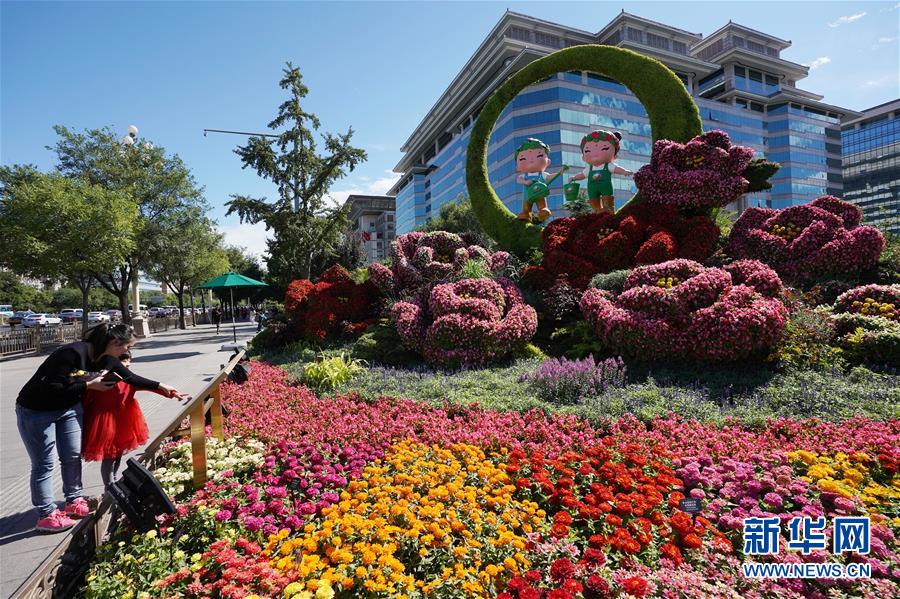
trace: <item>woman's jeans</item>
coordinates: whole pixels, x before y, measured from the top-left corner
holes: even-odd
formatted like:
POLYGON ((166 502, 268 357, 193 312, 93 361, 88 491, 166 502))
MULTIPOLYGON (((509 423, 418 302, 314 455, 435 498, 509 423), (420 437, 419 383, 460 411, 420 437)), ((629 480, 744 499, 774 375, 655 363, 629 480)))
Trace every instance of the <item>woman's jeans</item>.
POLYGON ((54 461, 53 453, 55 448, 60 462, 65 500, 70 501, 82 496, 82 473, 81 450, 83 407, 80 402, 74 406, 65 410, 45 411, 32 410, 17 404, 16 409, 18 428, 31 460, 31 487, 32 503, 37 509, 41 518, 46 517, 56 509, 52 488, 52 477, 54 461))

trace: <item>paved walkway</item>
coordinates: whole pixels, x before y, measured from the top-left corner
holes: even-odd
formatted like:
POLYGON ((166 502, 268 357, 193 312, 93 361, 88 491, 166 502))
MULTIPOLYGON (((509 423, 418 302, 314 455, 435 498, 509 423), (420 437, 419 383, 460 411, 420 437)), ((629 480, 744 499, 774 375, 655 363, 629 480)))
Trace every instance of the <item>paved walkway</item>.
MULTIPOLYGON (((17 393, 47 355, 23 357, 0 362, 0 597, 9 597, 60 541, 62 535, 40 534, 33 529, 36 513, 31 508, 29 478, 30 463, 17 429, 14 407, 17 393)), ((138 374, 164 382, 188 393, 197 394, 216 374, 232 353, 220 349, 222 344, 232 342, 231 323, 216 335, 213 325, 200 325, 185 331, 171 330, 137 341, 132 368, 138 374)), ((137 395, 149 427, 151 440, 165 428, 183 407, 183 402, 140 391, 137 395)), ((83 480, 86 494, 95 496, 103 492, 98 463, 84 463, 83 480)), ((248 339, 255 333, 256 323, 238 323, 237 332, 239 341, 248 339)), ((62 500, 58 463, 54 475, 54 495, 62 500)))

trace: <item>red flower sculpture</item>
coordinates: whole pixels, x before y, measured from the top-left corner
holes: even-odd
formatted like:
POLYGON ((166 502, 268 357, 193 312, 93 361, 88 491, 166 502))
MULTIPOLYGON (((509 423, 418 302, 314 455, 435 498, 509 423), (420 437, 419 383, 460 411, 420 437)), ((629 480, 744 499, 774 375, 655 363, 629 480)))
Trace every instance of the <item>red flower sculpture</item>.
POLYGON ((723 269, 706 267, 690 260, 675 260, 661 264, 637 268, 626 280, 622 293, 616 296, 598 289, 588 289, 580 302, 581 311, 603 343, 614 352, 647 359, 668 358, 715 360, 732 360, 742 358, 771 346, 783 332, 788 312, 777 296, 781 289, 781 282, 773 271, 759 261, 739 261, 723 269))
POLYGON ((724 131, 714 130, 695 137, 685 144, 667 140, 660 140, 654 143, 650 163, 640 168, 633 177, 641 195, 650 203, 686 207, 712 208, 724 206, 734 201, 748 189, 749 181, 741 175, 753 159, 754 151, 750 147, 732 145, 729 137, 724 131))
POLYGON ((362 333, 373 321, 373 299, 377 294, 376 290, 370 282, 358 284, 353 281, 348 271, 339 265, 335 265, 327 270, 316 283, 304 279, 292 281, 288 287, 285 298, 285 310, 306 339, 312 341, 320 341, 332 334, 343 332, 362 333))
POLYGON ((527 281, 537 288, 548 288, 564 275, 573 287, 585 289, 595 274, 682 258, 701 261, 713 253, 720 230, 708 216, 682 217, 676 208, 669 206, 654 206, 644 203, 619 214, 595 214, 558 219, 550 223, 543 231, 543 259, 541 265, 527 268, 525 275, 527 281))
POLYGON ((810 203, 779 210, 759 208, 751 208, 745 211, 734 225, 729 238, 727 252, 735 258, 750 258, 765 261, 784 278, 795 282, 837 275, 855 274, 875 266, 885 245, 885 238, 875 227, 860 226, 861 212, 858 207, 832 196, 823 196, 810 203))

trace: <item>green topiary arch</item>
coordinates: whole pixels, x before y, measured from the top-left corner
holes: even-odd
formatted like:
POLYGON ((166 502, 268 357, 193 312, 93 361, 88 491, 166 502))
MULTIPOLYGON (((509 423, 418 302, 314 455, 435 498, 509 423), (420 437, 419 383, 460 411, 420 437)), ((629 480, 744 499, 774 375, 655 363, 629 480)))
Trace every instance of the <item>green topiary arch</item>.
MULTIPOLYGON (((523 89, 553 74, 568 71, 590 71, 610 77, 620 82, 633 92, 646 109, 650 122, 653 140, 668 139, 684 143, 703 131, 697 106, 676 74, 659 61, 625 49, 600 45, 582 45, 563 49, 531 63, 512 76, 495 91, 483 107, 473 127, 468 147, 466 164, 467 186, 474 211, 488 234, 505 250, 523 256, 531 249, 541 247, 541 229, 537 226, 516 219, 515 215, 504 206, 490 184, 487 165, 487 150, 491 132, 503 109, 523 89)), ((637 193, 628 203, 639 201, 637 193)))

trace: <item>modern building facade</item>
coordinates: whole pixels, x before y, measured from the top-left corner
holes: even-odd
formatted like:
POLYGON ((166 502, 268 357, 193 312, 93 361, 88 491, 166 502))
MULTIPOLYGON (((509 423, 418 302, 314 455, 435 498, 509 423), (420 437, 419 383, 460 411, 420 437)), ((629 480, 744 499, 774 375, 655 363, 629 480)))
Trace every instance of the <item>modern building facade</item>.
MULTIPOLYGON (((782 164, 770 191, 745 196, 737 210, 753 205, 781 208, 811 200, 823 194, 842 194, 841 119, 859 114, 822 102, 822 96, 795 87, 808 73, 808 67, 782 59, 780 54, 791 42, 730 22, 707 37, 623 12, 595 34, 507 11, 401 148, 405 155, 394 170, 402 175, 390 193, 396 194, 398 234, 408 232, 438 212, 440 206, 465 192, 465 157, 472 124, 489 95, 507 78, 533 60, 571 45, 604 44, 630 49, 660 60, 678 75, 698 105, 705 130, 722 129, 736 142, 753 148, 757 155, 782 164)), ((584 167, 579 146, 584 134, 597 127, 621 132, 623 136, 618 164, 633 171, 648 163, 653 143, 646 111, 625 85, 587 71, 558 73, 522 91, 506 108, 498 120, 490 140, 488 162, 491 183, 502 201, 514 212, 518 212, 523 190, 515 181, 514 150, 527 137, 537 137, 551 146, 551 173, 564 163, 579 170, 584 167)), ((618 207, 636 191, 631 179, 614 177, 616 202, 618 207)), ((557 183, 550 197, 550 206, 558 216, 563 200, 561 183, 557 183)))
POLYGON ((900 234, 900 98, 863 111, 861 116, 844 121, 842 128, 844 199, 854 203, 863 210, 865 223, 879 225, 896 234, 900 234))
POLYGON ((348 234, 359 240, 364 248, 370 263, 389 256, 390 246, 396 235, 395 210, 395 198, 391 196, 379 196, 350 194, 347 199, 345 205, 349 204, 349 213, 348 217, 351 223, 348 234))

